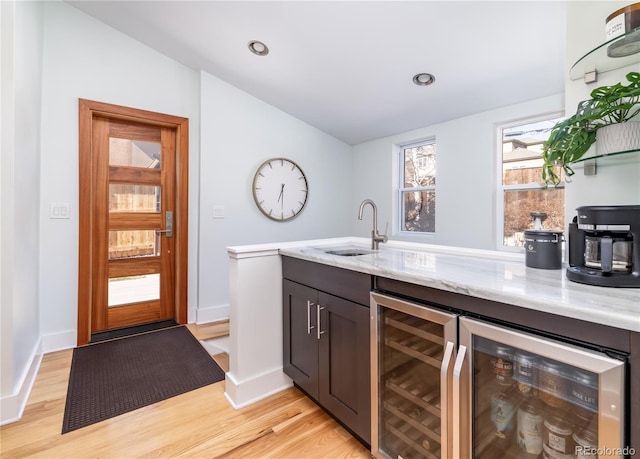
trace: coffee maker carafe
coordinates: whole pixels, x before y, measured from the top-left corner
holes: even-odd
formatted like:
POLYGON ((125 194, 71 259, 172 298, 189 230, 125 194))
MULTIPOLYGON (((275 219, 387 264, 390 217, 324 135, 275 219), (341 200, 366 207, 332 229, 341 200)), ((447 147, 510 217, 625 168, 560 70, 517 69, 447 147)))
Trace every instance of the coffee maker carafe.
POLYGON ((569 280, 586 284, 611 287, 632 287, 640 288, 640 204, 630 206, 585 206, 577 208, 577 215, 569 226, 569 264, 566 275, 569 280))

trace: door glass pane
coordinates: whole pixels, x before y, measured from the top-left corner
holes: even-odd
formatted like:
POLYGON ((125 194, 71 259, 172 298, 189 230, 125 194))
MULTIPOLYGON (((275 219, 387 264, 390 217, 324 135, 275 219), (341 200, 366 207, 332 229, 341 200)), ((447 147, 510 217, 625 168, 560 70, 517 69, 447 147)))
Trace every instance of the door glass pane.
POLYGON ((160 188, 159 186, 125 184, 109 184, 109 212, 160 212, 161 199, 160 188))
POLYGON ((407 191, 403 193, 403 216, 404 226, 403 231, 428 232, 435 232, 435 191, 407 191))
POLYGON ((148 274, 144 275, 132 276, 109 279, 108 286, 108 306, 111 307, 137 302, 157 300, 160 298, 160 274, 148 274))
POLYGON ((109 165, 159 169, 161 165, 161 144, 156 142, 152 142, 109 137, 109 165))
POLYGON ((540 457, 561 458, 573 458, 578 446, 583 448, 597 447, 598 431, 598 403, 599 383, 598 374, 520 349, 477 336, 474 339, 473 365, 474 369, 473 384, 474 413, 473 450, 476 458, 536 458, 540 457))
POLYGON ((380 320, 379 355, 380 377, 379 404, 379 448, 392 458, 441 458, 441 427, 440 372, 443 356, 444 326, 389 308, 382 308, 380 320))
POLYGON ((160 246, 160 238, 155 230, 139 230, 133 231, 128 230, 124 231, 109 231, 109 260, 155 256, 159 256, 160 246))

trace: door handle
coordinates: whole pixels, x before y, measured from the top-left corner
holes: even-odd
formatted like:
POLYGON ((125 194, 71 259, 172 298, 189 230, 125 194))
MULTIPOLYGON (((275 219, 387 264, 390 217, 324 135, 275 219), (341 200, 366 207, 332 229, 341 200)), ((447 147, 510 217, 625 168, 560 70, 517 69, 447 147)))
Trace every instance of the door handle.
POLYGON ((173 235, 173 211, 166 211, 165 214, 165 229, 163 230, 156 230, 157 235, 158 234, 165 234, 166 237, 172 237, 173 235))
POLYGON ((468 420, 463 419, 461 411, 461 397, 463 397, 461 383, 464 360, 466 355, 467 347, 460 344, 457 356, 455 360, 453 371, 453 401, 452 405, 453 433, 453 457, 458 458, 462 458, 464 453, 461 441, 467 441, 467 439, 462 439, 462 433, 461 422, 468 422, 468 420))

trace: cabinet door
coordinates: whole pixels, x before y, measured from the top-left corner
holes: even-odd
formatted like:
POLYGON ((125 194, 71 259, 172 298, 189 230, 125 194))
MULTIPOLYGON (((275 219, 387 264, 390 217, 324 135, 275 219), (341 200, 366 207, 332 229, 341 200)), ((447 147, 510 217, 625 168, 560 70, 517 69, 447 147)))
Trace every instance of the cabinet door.
POLYGON ((318 361, 317 314, 317 308, 318 292, 314 289, 283 279, 283 370, 299 386, 313 398, 318 399, 318 361))
POLYGON ((325 293, 319 292, 319 302, 321 306, 320 325, 321 336, 319 354, 320 375, 319 384, 319 401, 329 411, 369 444, 370 442, 371 416, 370 343, 369 308, 325 293))

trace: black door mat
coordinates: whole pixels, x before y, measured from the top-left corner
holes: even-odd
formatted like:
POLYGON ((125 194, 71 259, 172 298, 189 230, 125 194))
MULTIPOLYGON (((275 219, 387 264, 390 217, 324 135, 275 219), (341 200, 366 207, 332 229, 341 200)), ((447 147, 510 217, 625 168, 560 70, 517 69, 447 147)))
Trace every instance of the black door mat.
POLYGON ((73 352, 62 430, 63 434, 187 392, 223 380, 225 373, 184 325, 75 348, 73 352))
POLYGON ((167 320, 144 324, 123 328, 94 333, 91 336, 90 342, 91 344, 116 338, 119 338, 161 329, 177 326, 175 320, 171 319, 167 320))

